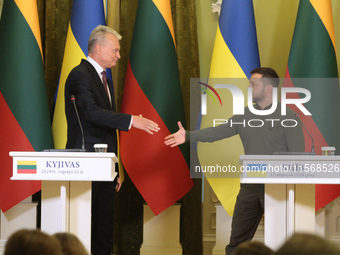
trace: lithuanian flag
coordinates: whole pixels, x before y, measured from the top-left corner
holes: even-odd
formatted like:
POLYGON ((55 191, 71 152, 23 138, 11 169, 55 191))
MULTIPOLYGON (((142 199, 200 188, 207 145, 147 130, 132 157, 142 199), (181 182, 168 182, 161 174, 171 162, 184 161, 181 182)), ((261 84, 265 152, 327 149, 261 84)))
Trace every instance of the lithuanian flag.
POLYGON ((12 159, 9 155, 9 151, 38 151, 49 148, 53 148, 50 120, 45 81, 42 48, 36 0, 5 0, 4 2, 0 24, 0 132, 0 139, 1 143, 0 150, 1 165, 0 178, 0 206, 3 212, 4 212, 41 189, 40 181, 11 181, 12 171, 12 159))
MULTIPOLYGON (((340 126, 340 97, 334 31, 331 0, 300 0, 296 23, 288 63, 286 74, 286 78, 291 78, 293 79, 285 79, 285 86, 295 87, 303 87, 311 92, 311 100, 304 105, 312 115, 307 117, 301 113, 300 116, 302 120, 307 127, 313 138, 315 143, 315 153, 321 155, 321 146, 333 146, 337 149, 336 154, 339 154, 340 148, 340 138, 339 134, 340 126), (307 82, 300 82, 296 84, 300 79, 293 78, 310 78, 307 82)), ((316 195, 315 206, 317 210, 332 201, 340 195, 340 185, 316 185, 316 195)), ((307 151, 311 151, 312 142, 305 130, 305 146, 307 151)), ((299 112, 299 109, 292 107, 294 111, 299 112)))
POLYGON ((36 174, 37 172, 37 161, 18 161, 17 164, 17 173, 20 174, 36 174))
POLYGON ((153 212, 157 215, 184 196, 194 184, 190 176, 188 163, 189 149, 187 144, 176 148, 171 148, 164 145, 164 137, 179 130, 176 122, 180 121, 185 125, 185 119, 177 60, 176 47, 171 13, 170 0, 144 0, 139 1, 129 61, 127 71, 121 109, 122 112, 137 115, 141 114, 159 124, 161 130, 152 136, 141 130, 132 129, 128 132, 121 132, 120 146, 123 163, 131 179, 153 212))

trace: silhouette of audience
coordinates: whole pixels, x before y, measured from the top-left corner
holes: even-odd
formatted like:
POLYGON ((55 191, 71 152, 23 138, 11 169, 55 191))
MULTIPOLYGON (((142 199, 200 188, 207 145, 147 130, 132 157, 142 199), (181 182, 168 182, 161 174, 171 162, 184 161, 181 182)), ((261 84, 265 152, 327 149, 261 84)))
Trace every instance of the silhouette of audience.
POLYGON ((282 247, 277 250, 276 255, 340 255, 340 248, 333 243, 321 237, 315 235, 303 233, 297 233, 292 236, 282 247))
MULTIPOLYGON (((22 229, 12 234, 6 243, 4 255, 85 255, 89 255, 84 246, 78 238, 78 237, 70 233, 57 233, 51 236, 39 230, 34 230, 22 229)), ((255 241, 247 241, 241 244, 234 250, 233 255, 340 255, 340 247, 325 239, 316 235, 304 233, 296 233, 275 252, 262 243, 255 241)))
POLYGON ((56 238, 60 241, 62 248, 63 254, 66 255, 88 255, 88 253, 85 248, 81 241, 79 240, 77 236, 71 233, 67 233, 63 232, 64 233, 57 233, 53 235, 56 238))
POLYGON ((233 252, 233 255, 273 255, 275 254, 274 251, 262 243, 261 242, 253 241, 246 241, 237 246, 233 252))
POLYGON ((6 244, 5 249, 4 255, 38 255, 36 254, 43 255, 63 255, 60 242, 56 238, 49 235, 39 230, 33 230, 23 229, 17 231, 10 236, 6 244))

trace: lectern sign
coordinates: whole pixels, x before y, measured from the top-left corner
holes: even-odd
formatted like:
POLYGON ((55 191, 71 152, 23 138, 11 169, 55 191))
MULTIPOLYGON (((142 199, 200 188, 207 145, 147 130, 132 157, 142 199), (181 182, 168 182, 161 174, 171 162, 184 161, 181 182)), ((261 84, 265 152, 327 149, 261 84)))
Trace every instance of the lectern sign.
POLYGON ((241 155, 240 158, 242 177, 241 183, 283 183, 287 184, 292 183, 296 184, 300 183, 305 184, 340 184, 340 156, 330 156, 308 155, 241 155))
POLYGON ((11 152, 10 154, 13 158, 13 175, 12 180, 79 180, 83 181, 85 180, 94 181, 113 180, 116 174, 114 170, 117 159, 114 153, 110 153, 70 152, 11 152), (114 169, 110 172, 102 171, 100 166, 104 164, 110 168, 108 169, 114 169))

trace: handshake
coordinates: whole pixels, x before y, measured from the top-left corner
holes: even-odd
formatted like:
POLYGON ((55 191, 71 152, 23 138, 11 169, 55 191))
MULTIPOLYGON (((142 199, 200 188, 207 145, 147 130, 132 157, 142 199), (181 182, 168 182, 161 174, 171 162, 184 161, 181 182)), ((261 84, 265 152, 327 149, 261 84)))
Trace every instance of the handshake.
MULTIPOLYGON (((134 115, 133 117, 132 126, 138 129, 144 130, 145 131, 150 134, 153 134, 154 132, 158 132, 160 129, 157 123, 146 118, 142 117, 142 115, 134 115)), ((172 147, 174 147, 184 143, 185 141, 185 137, 186 131, 183 127, 180 121, 178 123, 179 130, 175 133, 169 135, 165 137, 165 145, 172 147)))

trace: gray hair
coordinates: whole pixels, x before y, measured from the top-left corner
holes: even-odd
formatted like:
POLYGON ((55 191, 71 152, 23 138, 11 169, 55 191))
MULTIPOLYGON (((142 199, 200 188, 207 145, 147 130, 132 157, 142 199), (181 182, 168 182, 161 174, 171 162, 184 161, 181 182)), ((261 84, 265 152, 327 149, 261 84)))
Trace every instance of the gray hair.
POLYGON ((99 25, 91 32, 88 43, 88 53, 92 53, 93 48, 94 50, 95 45, 99 43, 99 44, 103 42, 106 37, 107 34, 112 34, 119 40, 121 40, 122 36, 113 29, 107 26, 99 25))

